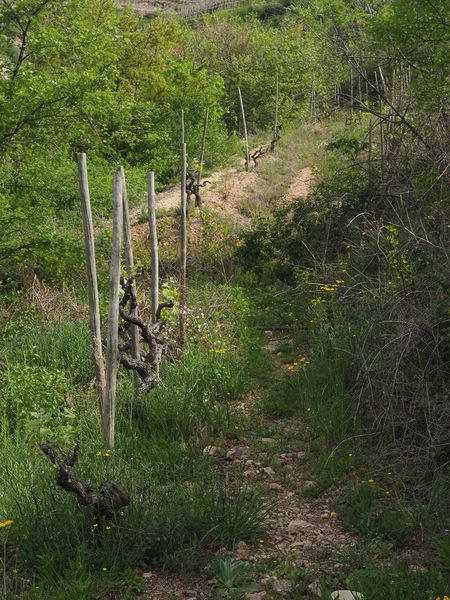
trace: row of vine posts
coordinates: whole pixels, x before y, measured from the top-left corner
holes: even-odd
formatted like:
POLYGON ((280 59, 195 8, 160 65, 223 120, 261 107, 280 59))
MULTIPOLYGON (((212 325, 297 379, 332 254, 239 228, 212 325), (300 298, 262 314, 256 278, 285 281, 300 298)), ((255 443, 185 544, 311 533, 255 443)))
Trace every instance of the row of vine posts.
MULTIPOLYGON (((100 305, 95 248, 95 241, 86 153, 78 153, 77 158, 87 270, 89 317, 95 367, 95 384, 98 400, 103 441, 106 448, 113 449, 115 444, 116 390, 119 364, 132 372, 136 395, 158 387, 160 379, 160 364, 168 343, 163 334, 164 329, 163 308, 173 308, 172 302, 159 302, 159 260, 156 211, 155 174, 150 172, 148 178, 148 209, 151 279, 151 323, 146 323, 140 314, 136 280, 125 170, 123 166, 119 166, 114 173, 113 186, 112 248, 109 272, 109 292, 108 315, 105 353, 103 349, 100 305), (125 276, 121 274, 122 256, 125 263, 125 276)), ((181 184, 179 292, 179 339, 181 347, 186 341, 188 231, 189 205, 191 194, 196 197, 196 206, 201 206, 200 188, 205 185, 202 181, 209 117, 209 111, 205 111, 199 166, 197 171, 193 168, 188 170, 184 110, 181 114, 181 184)), ((244 103, 240 87, 238 93, 241 111, 245 152, 245 169, 249 172, 252 160, 257 166, 257 159, 274 148, 280 137, 281 129, 278 120, 279 96, 279 84, 277 76, 273 138, 270 143, 254 151, 250 151, 244 103)))
MULTIPOLYGON (((171 307, 171 303, 159 304, 159 261, 156 216, 155 173, 150 171, 148 178, 148 210, 151 272, 151 324, 145 323, 139 313, 125 170, 121 165, 114 174, 113 188, 112 249, 109 278, 109 306, 105 357, 102 342, 100 307, 95 254, 95 244, 86 155, 81 153, 77 155, 87 268, 90 323, 96 374, 96 385, 104 443, 107 448, 114 448, 115 427, 117 371, 120 364, 132 372, 136 394, 152 389, 159 384, 160 363, 165 351, 166 341, 162 334, 164 327, 162 308, 171 307), (124 255, 126 279, 121 276, 122 255, 124 255), (148 346, 146 352, 141 346, 141 342, 148 346)), ((195 194, 197 207, 201 205, 200 192, 205 153, 209 113, 205 113, 199 165, 198 170, 188 169, 184 111, 181 110, 181 184, 179 296, 179 333, 181 346, 186 342, 188 226, 190 195, 195 194)), ((352 68, 349 92, 345 93, 338 83, 335 88, 334 100, 338 108, 344 104, 350 105, 350 122, 354 117, 354 108, 366 109, 369 104, 370 87, 377 92, 380 106, 378 111, 372 110, 379 117, 380 135, 380 158, 382 162, 385 151, 384 117, 382 107, 383 94, 380 90, 379 78, 386 94, 387 86, 383 72, 380 67, 373 73, 374 82, 366 75, 359 75, 356 87, 352 68), (362 88, 363 79, 365 83, 365 95, 362 88)), ((279 79, 276 75, 275 109, 272 139, 269 144, 250 151, 244 99, 240 87, 238 92, 243 138, 245 171, 249 171, 252 163, 256 166, 259 158, 274 148, 281 138, 281 126, 279 122, 279 79)), ((315 82, 312 83, 310 117, 314 121, 317 115, 317 96, 315 82)), ((372 158, 372 136, 373 126, 370 122, 369 129, 368 157, 369 169, 372 158)), ((401 75, 401 92, 395 92, 399 97, 410 82, 410 74, 401 75)))

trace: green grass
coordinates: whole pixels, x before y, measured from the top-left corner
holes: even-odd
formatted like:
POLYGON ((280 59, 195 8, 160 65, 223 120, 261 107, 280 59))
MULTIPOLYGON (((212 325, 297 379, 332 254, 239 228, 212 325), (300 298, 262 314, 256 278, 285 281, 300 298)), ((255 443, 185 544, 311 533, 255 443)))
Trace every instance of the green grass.
MULTIPOLYGON (((37 389, 37 378, 43 371, 50 377, 59 372, 71 389, 71 406, 74 416, 68 431, 62 423, 64 448, 70 449, 76 438, 81 441, 81 456, 75 470, 80 477, 98 486, 105 479, 115 479, 131 493, 131 504, 109 522, 97 522, 93 511, 78 506, 75 498, 59 489, 54 483, 54 470, 37 446, 41 432, 31 431, 18 422, 16 426, 24 435, 10 435, 10 424, 3 419, 0 429, 0 486, 2 493, 0 519, 14 519, 14 524, 6 531, 0 531, 0 544, 5 540, 4 555, 7 561, 17 553, 15 572, 8 570, 6 575, 11 597, 70 600, 97 598, 108 589, 137 587, 136 568, 154 568, 193 573, 206 567, 213 552, 220 548, 231 548, 238 540, 255 541, 264 532, 265 501, 251 487, 239 492, 227 489, 224 469, 215 467, 215 459, 204 455, 203 448, 219 439, 232 441, 238 433, 241 420, 236 404, 246 392, 257 369, 254 364, 257 335, 247 324, 248 301, 243 290, 232 286, 207 286, 192 289, 189 327, 194 340, 178 358, 165 361, 162 370, 163 386, 144 397, 135 400, 131 379, 123 373, 119 379, 116 448, 111 458, 96 455, 102 450, 95 394, 85 383, 93 377, 88 338, 84 323, 54 323, 33 332, 25 331, 18 346, 5 341, 9 362, 16 360, 27 366, 29 379, 15 379, 24 391, 37 389), (217 347, 226 349, 224 353, 213 352, 217 347)), ((53 430, 47 435, 59 442, 53 430)), ((0 573, 5 567, 3 557, 0 561, 0 573)))

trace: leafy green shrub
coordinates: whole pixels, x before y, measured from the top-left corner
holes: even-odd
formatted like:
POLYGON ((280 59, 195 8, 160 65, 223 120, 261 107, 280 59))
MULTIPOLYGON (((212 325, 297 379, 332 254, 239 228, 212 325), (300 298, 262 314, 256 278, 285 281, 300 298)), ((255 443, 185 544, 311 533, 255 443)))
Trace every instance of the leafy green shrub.
POLYGON ((74 418, 73 408, 70 403, 70 394, 72 389, 64 373, 59 371, 50 371, 44 368, 22 364, 17 364, 7 367, 0 372, 0 420, 3 428, 7 431, 24 432, 26 437, 33 437, 40 441, 55 440, 62 442, 70 441, 74 432, 73 426, 74 418))
POLYGON ((17 343, 13 346, 9 345, 5 350, 6 356, 9 363, 16 362, 20 363, 24 362, 29 365, 42 367, 46 370, 53 370, 63 373, 74 385, 79 384, 87 385, 93 378, 94 372, 91 344, 91 338, 88 326, 85 322, 66 320, 52 321, 45 329, 32 328, 24 331, 15 336, 17 343))

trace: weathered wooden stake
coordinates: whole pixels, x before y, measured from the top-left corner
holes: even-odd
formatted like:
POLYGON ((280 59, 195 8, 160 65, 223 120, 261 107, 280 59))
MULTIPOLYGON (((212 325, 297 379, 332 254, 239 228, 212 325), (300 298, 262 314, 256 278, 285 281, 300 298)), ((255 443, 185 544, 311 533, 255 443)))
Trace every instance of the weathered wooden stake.
POLYGON ((350 92, 350 97, 351 115, 351 121, 353 121, 354 109, 354 86, 353 69, 351 70, 350 79, 350 83, 351 87, 350 92))
POLYGON ((278 129, 279 101, 279 77, 277 73, 276 80, 276 89, 275 106, 274 127, 273 136, 273 140, 271 146, 271 151, 273 151, 275 147, 275 142, 278 138, 279 133, 278 129))
MULTIPOLYGON (((119 167, 122 179, 123 215, 123 228, 124 244, 125 262, 128 279, 132 280, 131 293, 131 299, 130 304, 132 317, 138 317, 138 303, 134 269, 134 260, 132 244, 131 228, 129 214, 128 198, 126 184, 125 171, 123 167, 119 167)), ((131 354, 134 359, 140 360, 139 330, 137 326, 133 324, 130 326, 131 350, 131 354)), ((136 395, 139 393, 139 377, 135 371, 133 377, 136 395)))
POLYGON ((93 344, 94 357, 96 373, 96 389, 98 397, 100 416, 102 418, 106 384, 105 367, 103 357, 101 334, 101 324, 98 287, 95 254, 95 242, 91 209, 86 154, 80 152, 77 156, 81 201, 83 227, 86 253, 88 284, 90 326, 93 344))
POLYGON ((184 109, 181 109, 181 142, 182 144, 185 143, 185 120, 184 109))
POLYGON ((206 109, 204 123, 202 138, 202 142, 200 158, 199 170, 198 172, 197 183, 200 184, 203 170, 205 153, 206 145, 207 132, 208 128, 209 113, 209 109, 206 109))
POLYGON ((152 322, 155 325, 157 318, 157 311, 159 303, 159 266, 158 245, 156 219, 156 206, 155 187, 154 172, 150 172, 148 179, 148 208, 149 230, 151 261, 151 300, 152 322))
POLYGON ((184 142, 182 145, 182 154, 181 158, 182 164, 181 189, 181 217, 180 240, 180 341, 183 345, 186 340, 185 323, 186 301, 187 292, 186 288, 187 282, 187 202, 186 186, 187 168, 186 145, 184 142))
POLYGON ((103 411, 105 438, 106 446, 110 449, 114 448, 115 438, 115 415, 117 375, 119 358, 118 353, 119 300, 121 256, 123 221, 123 207, 122 178, 121 169, 119 168, 115 171, 113 186, 113 218, 112 249, 109 284, 110 289, 109 300, 108 334, 106 356, 106 391, 103 411))
POLYGON ((238 91, 240 103, 242 121, 244 137, 245 149, 246 167, 246 171, 249 171, 250 165, 250 156, 249 151, 248 136, 246 119, 244 105, 241 91, 239 86, 238 91))

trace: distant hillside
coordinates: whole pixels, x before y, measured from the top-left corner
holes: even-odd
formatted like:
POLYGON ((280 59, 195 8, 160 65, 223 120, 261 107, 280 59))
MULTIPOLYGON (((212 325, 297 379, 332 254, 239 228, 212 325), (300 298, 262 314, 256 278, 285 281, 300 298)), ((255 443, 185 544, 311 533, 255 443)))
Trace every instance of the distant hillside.
POLYGON ((183 15, 187 16, 203 12, 210 12, 222 8, 231 8, 239 4, 241 0, 118 0, 121 5, 127 4, 133 6, 136 11, 142 14, 150 15, 155 13, 159 10, 175 11, 183 15))

